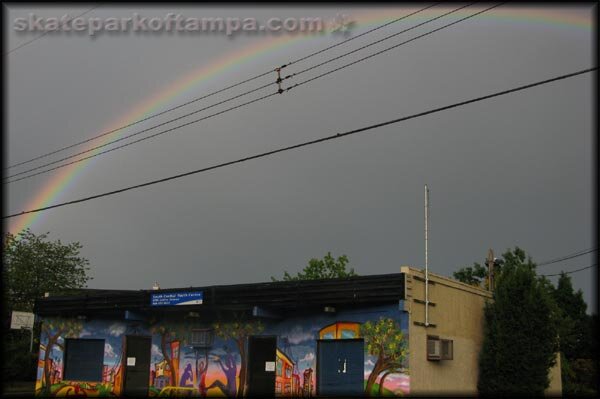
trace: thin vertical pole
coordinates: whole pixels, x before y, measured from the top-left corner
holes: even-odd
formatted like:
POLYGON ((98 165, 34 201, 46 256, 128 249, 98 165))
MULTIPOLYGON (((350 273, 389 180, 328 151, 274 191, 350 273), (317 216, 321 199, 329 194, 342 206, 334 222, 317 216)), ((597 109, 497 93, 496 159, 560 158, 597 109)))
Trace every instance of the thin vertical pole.
POLYGON ((488 290, 493 293, 494 283, 494 254, 492 249, 489 249, 488 254, 487 263, 486 261, 488 268, 488 290))
POLYGON ((429 196, 429 192, 428 187, 429 186, 425 185, 425 326, 429 326, 428 315, 428 307, 429 303, 428 290, 429 283, 428 274, 428 228, 429 196))

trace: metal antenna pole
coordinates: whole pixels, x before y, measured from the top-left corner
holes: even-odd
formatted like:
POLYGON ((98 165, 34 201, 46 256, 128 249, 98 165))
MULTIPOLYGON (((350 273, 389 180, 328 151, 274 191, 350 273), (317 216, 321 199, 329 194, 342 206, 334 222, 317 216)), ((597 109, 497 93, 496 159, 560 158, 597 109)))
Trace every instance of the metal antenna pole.
POLYGON ((428 274, 428 228, 429 198, 429 190, 427 185, 425 185, 425 327, 429 326, 428 315, 428 307, 429 303, 428 290, 429 283, 428 274))

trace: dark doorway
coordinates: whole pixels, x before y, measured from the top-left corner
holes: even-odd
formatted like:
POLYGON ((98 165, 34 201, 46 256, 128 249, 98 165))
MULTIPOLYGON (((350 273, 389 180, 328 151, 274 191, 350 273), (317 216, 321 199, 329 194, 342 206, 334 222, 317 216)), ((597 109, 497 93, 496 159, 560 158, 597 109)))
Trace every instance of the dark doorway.
POLYGON ((340 339, 338 340, 318 340, 317 357, 317 394, 321 396, 337 396, 341 395, 356 396, 364 396, 364 341, 361 339, 340 339))
POLYGON ((248 343, 248 390, 247 395, 250 397, 273 397, 275 393, 275 374, 276 352, 276 337, 266 336, 250 336, 248 343))
POLYGON ((126 336, 125 352, 125 356, 122 360, 122 366, 124 370, 123 396, 138 396, 147 397, 149 393, 150 364, 151 348, 151 337, 141 336, 126 336))

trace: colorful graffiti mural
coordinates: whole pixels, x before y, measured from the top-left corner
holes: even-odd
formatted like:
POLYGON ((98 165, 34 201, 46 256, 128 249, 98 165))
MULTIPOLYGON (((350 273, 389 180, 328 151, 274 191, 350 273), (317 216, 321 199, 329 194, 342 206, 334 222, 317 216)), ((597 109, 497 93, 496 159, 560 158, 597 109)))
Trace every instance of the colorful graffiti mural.
POLYGON ((410 392, 407 358, 407 315, 392 306, 360 310, 340 311, 336 314, 303 314, 281 320, 199 323, 192 324, 175 318, 153 321, 146 325, 125 321, 91 320, 84 323, 63 319, 44 320, 39 357, 36 393, 41 396, 71 396, 94 397, 119 396, 123 385, 123 359, 126 334, 151 336, 149 395, 158 397, 179 396, 212 397, 243 397, 247 390, 247 337, 257 335, 277 336, 275 367, 275 395, 285 397, 316 397, 317 386, 317 340, 363 339, 365 351, 364 366, 364 380, 365 394, 376 396, 402 396, 410 392), (101 381, 69 381, 64 378, 64 343, 67 338, 104 339, 104 361, 101 381), (199 328, 213 333, 210 345, 192 346, 190 331, 199 328))
POLYGON ((86 325, 77 320, 63 319, 58 318, 45 320, 42 324, 42 332, 40 345, 36 386, 36 396, 80 396, 84 397, 119 396, 122 379, 121 364, 122 344, 121 346, 122 336, 126 330, 126 325, 119 323, 109 323, 103 322, 86 325), (101 381, 94 382, 76 381, 64 381, 64 360, 65 340, 69 338, 100 338, 105 340, 104 349, 104 361, 101 381))

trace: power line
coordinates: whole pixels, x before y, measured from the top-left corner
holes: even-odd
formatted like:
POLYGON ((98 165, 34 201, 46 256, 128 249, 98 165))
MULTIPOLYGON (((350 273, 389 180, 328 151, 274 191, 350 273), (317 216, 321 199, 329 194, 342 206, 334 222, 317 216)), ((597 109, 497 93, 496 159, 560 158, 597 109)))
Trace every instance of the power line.
MULTIPOLYGON (((392 46, 388 47, 352 62, 316 76, 298 83, 289 87, 288 91, 294 88, 310 82, 358 63, 379 55, 401 46, 423 37, 425 37, 439 31, 479 15, 490 10, 506 3, 505 1, 465 17, 459 19, 455 21, 420 35, 414 37, 410 39, 392 46)), ((313 68, 310 68, 299 72, 302 73, 313 68)))
POLYGON ((547 84, 557 81, 596 71, 599 67, 593 67, 587 69, 520 86, 510 89, 478 97, 425 111, 353 130, 328 136, 294 145, 283 147, 273 150, 238 159, 183 173, 135 185, 112 191, 81 198, 44 207, 7 215, 2 217, 2 219, 7 219, 19 216, 88 201, 99 198, 113 195, 139 188, 145 187, 172 180, 225 167, 230 165, 242 163, 255 159, 261 158, 288 151, 348 136, 408 120, 417 118, 489 99, 547 84))
MULTIPOLYGON (((8 176, 2 178, 6 180, 11 178, 24 175, 36 170, 42 169, 56 164, 96 150, 127 139, 184 118, 221 104, 241 97, 277 83, 273 82, 241 94, 227 99, 220 102, 186 114, 159 124, 108 142, 60 159, 8 176)), ((302 74, 315 68, 326 64, 391 38, 455 12, 456 12, 475 3, 466 6, 462 6, 451 11, 438 16, 410 28, 395 33, 377 41, 368 44, 358 49, 348 52, 317 65, 287 76, 282 79, 283 80, 302 74)), ((22 178, 15 179, 2 183, 5 184, 12 183, 52 171, 90 158, 91 157, 85 157, 77 161, 66 163, 58 167, 48 169, 41 172, 28 175, 22 178)), ((149 136, 145 139, 135 141, 135 143, 161 135, 163 132, 159 134, 149 136)), ((104 151, 94 155, 95 156, 107 153, 112 151, 104 151)), ((134 143, 129 144, 117 147, 115 149, 122 148, 134 143)), ((418 11, 420 12, 433 6, 429 6, 418 11)), ((414 13, 408 15, 414 15, 414 13)))
MULTIPOLYGON (((87 143, 105 136, 154 118, 204 99, 257 79, 273 72, 272 70, 253 77, 200 97, 191 100, 160 112, 108 131, 102 133, 90 138, 36 157, 10 166, 4 169, 9 169, 35 161, 55 154, 74 147, 87 143)), ((275 84, 274 82, 256 89, 263 88, 267 86, 275 84)), ((131 135, 120 138, 124 139, 132 136, 131 135)), ((42 165, 42 167, 52 164, 53 163, 42 165)), ((160 126, 163 124, 152 127, 154 128, 160 126)), ((141 131, 144 132, 152 128, 141 131)), ((249 92, 257 91, 255 89, 249 92)), ((31 169, 28 171, 35 170, 36 169, 31 169)), ((244 95, 249 93, 247 91, 244 95)), ((222 104, 221 102, 216 105, 222 104)), ((111 143, 106 143, 107 145, 111 143)))
POLYGON ((101 6, 97 6, 93 7, 78 15, 61 23, 56 29, 45 31, 41 34, 27 41, 4 53, 3 56, 6 56, 15 51, 41 38, 48 34, 48 33, 56 31, 63 27, 66 24, 76 18, 82 17, 84 15, 96 9, 101 6))
MULTIPOLYGON (((435 29, 379 51, 324 73, 301 82, 289 87, 284 91, 288 91, 293 88, 297 87, 364 61, 411 42, 474 17, 499 6, 506 2, 495 5, 435 29)), ((48 169, 16 179, 6 181, 2 184, 8 184, 27 179, 38 175, 43 174, 125 147, 143 141, 154 138, 158 136, 175 130, 181 127, 187 126, 234 109, 239 108, 239 105, 221 112, 180 125, 125 144, 48 169)), ((4 178, 4 180, 31 172, 95 150, 140 134, 145 132, 191 115, 214 106, 212 105, 202 109, 194 111, 160 124, 126 136, 86 150, 74 155, 27 170, 4 178)), ((417 25, 377 41, 324 62, 317 66, 323 65, 387 39, 442 17, 458 11, 468 6, 467 4, 417 25)), ((223 101, 215 105, 223 103, 269 86, 275 83, 271 83, 253 90, 223 101)), ((299 75, 315 68, 313 66, 292 75, 288 75, 284 79, 299 75)), ((241 105, 246 105, 257 101, 251 101, 241 105)), ((270 97, 272 95, 267 95, 262 98, 270 97)))
POLYGON ((585 250, 583 250, 567 255, 557 258, 542 262, 538 263, 537 266, 544 266, 560 262, 581 256, 585 255, 586 254, 591 253, 597 250, 597 247, 596 247, 585 250))
POLYGON ((88 156, 45 170, 3 183, 3 184, 7 184, 30 178, 38 175, 43 174, 74 164, 123 148, 158 136, 211 118, 225 113, 266 99, 279 94, 278 92, 274 92, 226 109, 195 120, 189 121, 180 125, 155 133, 149 136, 143 137, 135 140, 88 156))
MULTIPOLYGON (((183 103, 165 110, 108 131, 102 133, 92 137, 41 155, 6 167, 5 169, 9 169, 39 160, 74 147, 87 143, 123 129, 130 127, 173 111, 215 95, 268 75, 276 71, 272 69, 264 72, 221 89, 183 103)), ((287 67, 303 61, 342 45, 390 25, 401 21, 435 6, 442 3, 438 2, 383 24, 357 35, 292 61, 279 67, 279 69, 287 67)))
MULTIPOLYGON (((128 139, 157 128, 212 108, 261 90, 276 84, 276 82, 271 82, 240 94, 202 108, 190 112, 180 116, 150 127, 110 141, 66 157, 35 167, 29 169, 3 178, 5 180, 53 165, 78 156, 83 155, 108 146, 115 143, 128 139)), ((134 141, 105 151, 67 163, 36 173, 25 176, 21 178, 5 181, 3 184, 11 183, 26 179, 37 175, 46 173, 90 158, 96 156, 110 152, 157 136, 175 129, 169 129, 134 141)), ((239 106, 235 106, 224 111, 228 111, 239 108, 239 106)), ((220 112, 208 116, 211 117, 222 114, 224 112, 220 112)), ((255 101, 251 101, 242 105, 250 104, 255 101)), ((196 121, 200 121, 208 118, 201 118, 196 121)))
POLYGON ((548 277, 559 276, 563 274, 571 274, 575 273, 588 269, 592 268, 597 266, 597 263, 596 263, 589 266, 578 269, 565 272, 557 273, 557 274, 539 275, 541 276, 548 277))
MULTIPOLYGON (((478 2, 474 2, 445 13, 403 30, 387 36, 383 38, 331 59, 307 68, 291 75, 296 76, 319 67, 337 60, 350 54, 352 54, 361 50, 379 43, 429 23, 476 4, 478 2)), ((458 23, 492 9, 506 3, 507 2, 503 2, 461 19, 437 29, 418 36, 412 39, 387 49, 384 49, 382 52, 388 51, 396 47, 425 36, 437 31, 458 23)), ((380 52, 376 53, 377 56, 380 52)))
POLYGON ((405 19, 422 12, 433 7, 443 3, 444 2, 437 2, 411 13, 395 19, 387 23, 385 23, 360 34, 347 39, 343 41, 329 46, 323 49, 314 52, 306 56, 297 59, 286 64, 280 67, 283 68, 300 62, 313 57, 334 48, 353 40, 366 35, 390 25, 398 22, 405 19))

